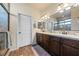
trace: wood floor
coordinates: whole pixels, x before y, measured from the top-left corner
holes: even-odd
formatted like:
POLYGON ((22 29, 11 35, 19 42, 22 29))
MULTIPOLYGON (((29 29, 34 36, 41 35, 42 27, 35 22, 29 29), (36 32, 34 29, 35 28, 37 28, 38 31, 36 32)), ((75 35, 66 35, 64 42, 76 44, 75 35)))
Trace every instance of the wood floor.
POLYGON ((5 56, 8 51, 8 49, 4 49, 0 50, 0 56, 5 56))
POLYGON ((10 52, 9 56, 36 56, 35 53, 34 53, 31 45, 27 46, 25 46, 18 49, 10 52))

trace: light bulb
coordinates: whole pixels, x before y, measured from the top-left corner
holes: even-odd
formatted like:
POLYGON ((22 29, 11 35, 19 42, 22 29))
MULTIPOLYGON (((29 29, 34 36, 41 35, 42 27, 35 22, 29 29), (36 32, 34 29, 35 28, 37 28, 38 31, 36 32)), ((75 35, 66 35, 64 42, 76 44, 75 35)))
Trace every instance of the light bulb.
POLYGON ((44 16, 47 17, 47 15, 44 16))
POLYGON ((62 8, 59 6, 57 10, 58 11, 62 8))
POLYGON ((60 12, 61 13, 65 11, 62 10, 58 12, 60 12))
POLYGON ((44 19, 44 17, 41 18, 44 19))
POLYGON ((67 7, 66 10, 72 9, 71 8, 71 7, 67 7))
POLYGON ((75 7, 79 5, 75 4, 74 4, 75 7))
POLYGON ((66 5, 65 3, 63 7, 67 7, 68 6, 67 2, 66 5))

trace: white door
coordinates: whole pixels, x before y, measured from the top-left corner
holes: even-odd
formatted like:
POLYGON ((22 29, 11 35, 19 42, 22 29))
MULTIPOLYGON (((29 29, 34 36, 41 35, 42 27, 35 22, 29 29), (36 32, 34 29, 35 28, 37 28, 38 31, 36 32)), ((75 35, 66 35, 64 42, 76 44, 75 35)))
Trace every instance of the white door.
POLYGON ((18 27, 17 34, 17 47, 22 47, 23 46, 30 45, 32 40, 32 27, 31 29, 32 25, 31 21, 32 23, 31 17, 27 15, 19 14, 18 24, 17 29, 18 27))

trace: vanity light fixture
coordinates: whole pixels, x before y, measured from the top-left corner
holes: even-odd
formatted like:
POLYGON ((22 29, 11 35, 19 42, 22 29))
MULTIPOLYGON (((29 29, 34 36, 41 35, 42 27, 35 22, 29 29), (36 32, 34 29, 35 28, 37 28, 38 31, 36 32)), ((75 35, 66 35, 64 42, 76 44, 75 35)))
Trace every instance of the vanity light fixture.
POLYGON ((68 10, 72 8, 71 7, 68 7, 64 10, 68 10))
POLYGON ((41 20, 47 19, 51 18, 50 17, 46 15, 42 17, 41 20))
POLYGON ((49 19, 51 17, 47 17, 44 19, 49 19))
POLYGON ((63 4, 62 9, 59 5, 57 11, 55 12, 60 12, 61 13, 65 11, 63 10, 67 10, 71 9, 71 8, 68 3, 64 3, 66 4, 63 4))
POLYGON ((59 5, 57 11, 61 10, 61 7, 59 5))
POLYGON ((74 4, 74 7, 79 6, 76 4, 74 4))
POLYGON ((46 17, 47 17, 47 15, 43 16, 46 17))
POLYGON ((76 7, 79 6, 79 3, 76 3, 72 6, 76 7))
POLYGON ((67 7, 68 5, 66 2, 63 7, 67 7))
POLYGON ((62 10, 58 12, 60 12, 61 13, 65 11, 62 10))
POLYGON ((44 17, 41 18, 44 19, 44 17))

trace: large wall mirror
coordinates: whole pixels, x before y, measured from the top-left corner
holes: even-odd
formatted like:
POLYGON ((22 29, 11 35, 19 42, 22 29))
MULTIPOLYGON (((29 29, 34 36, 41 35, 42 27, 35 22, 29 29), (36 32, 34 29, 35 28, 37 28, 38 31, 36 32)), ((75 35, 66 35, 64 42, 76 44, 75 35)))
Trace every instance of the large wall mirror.
POLYGON ((71 9, 69 10, 65 10, 62 12, 58 12, 50 17, 55 18, 54 26, 54 30, 62 30, 71 31, 72 20, 71 15, 71 9))
MULTIPOLYGON (((51 30, 56 30, 56 31, 60 30, 63 31, 61 30, 68 31, 79 31, 79 25, 78 27, 79 23, 79 4, 73 3, 75 4, 72 3, 68 3, 70 4, 64 4, 64 6, 67 5, 69 5, 63 9, 62 9, 54 14, 50 16, 52 17, 50 18, 54 18, 54 20, 55 20, 53 25, 54 27, 55 28, 51 30)), ((59 7, 60 7, 60 6, 59 5, 59 7)))
MULTIPOLYGON (((67 7, 65 7, 58 11, 53 14, 50 15, 49 19, 43 19, 45 20, 41 22, 45 22, 45 23, 44 27, 42 23, 43 29, 45 26, 45 29, 48 29, 46 30, 50 32, 55 31, 79 31, 79 4, 74 3, 73 5, 73 3, 69 3, 67 7)), ((64 3, 63 6, 65 5, 64 3)), ((67 5, 67 4, 66 3, 66 5, 67 5)), ((59 6, 58 5, 58 7, 59 7, 59 6)))
POLYGON ((3 4, 0 4, 0 32, 7 32, 9 28, 9 14, 7 10, 3 4))

